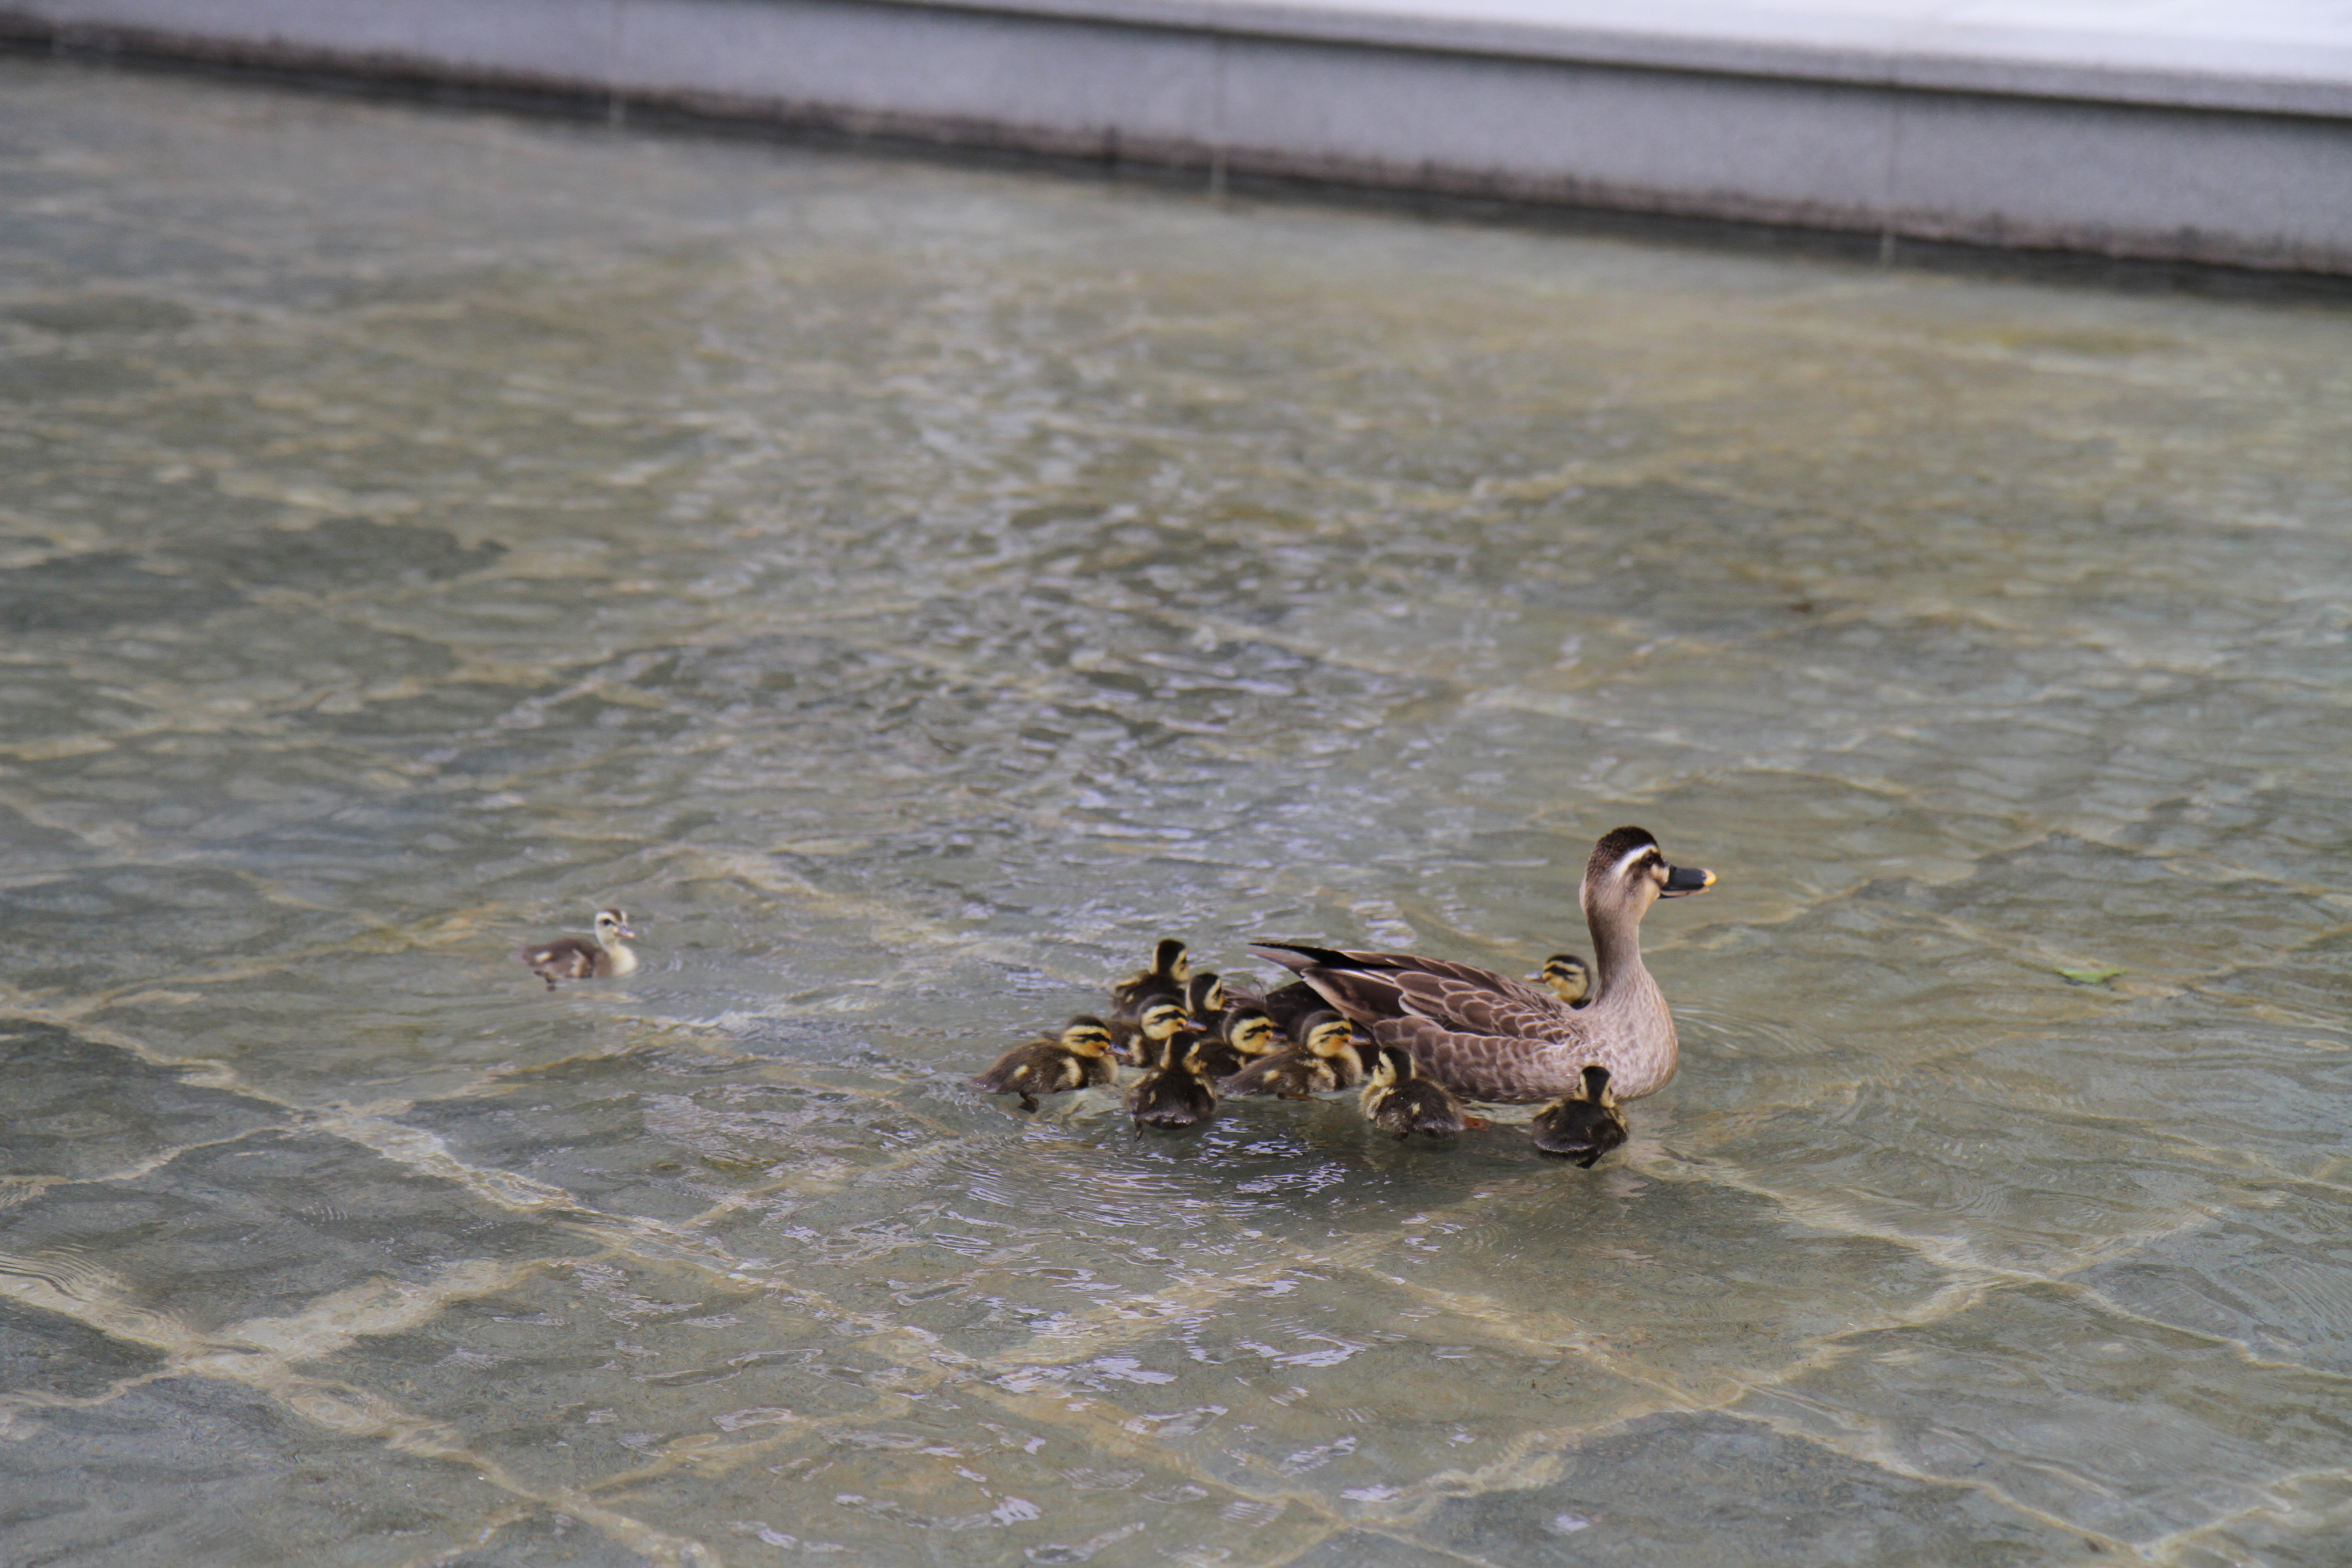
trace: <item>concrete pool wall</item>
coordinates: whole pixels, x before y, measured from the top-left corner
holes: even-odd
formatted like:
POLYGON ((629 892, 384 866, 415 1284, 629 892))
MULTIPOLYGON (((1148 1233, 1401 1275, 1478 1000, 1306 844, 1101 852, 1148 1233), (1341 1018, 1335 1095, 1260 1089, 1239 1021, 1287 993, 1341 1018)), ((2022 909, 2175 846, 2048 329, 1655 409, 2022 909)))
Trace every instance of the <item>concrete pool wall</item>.
POLYGON ((23 45, 203 58, 461 86, 517 88, 793 126, 1160 166, 1885 234, 1917 238, 2330 273, 2352 273, 2352 26, 2308 8, 2123 5, 2068 14, 1865 0, 1822 11, 1721 4, 1629 8, 1570 0, 1363 0, 1268 5, 1214 0, 16 0, 0 14, 0 35, 23 45))

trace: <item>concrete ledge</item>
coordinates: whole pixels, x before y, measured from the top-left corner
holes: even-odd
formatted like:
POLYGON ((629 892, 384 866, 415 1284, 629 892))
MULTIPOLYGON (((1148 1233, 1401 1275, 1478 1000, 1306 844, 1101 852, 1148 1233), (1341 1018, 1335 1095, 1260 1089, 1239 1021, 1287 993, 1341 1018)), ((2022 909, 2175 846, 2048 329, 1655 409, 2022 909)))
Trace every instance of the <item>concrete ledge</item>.
POLYGON ((2059 27, 2039 21, 2050 6, 2033 5, 2034 24, 2001 20, 1999 7, 1883 0, 1828 0, 1831 9, 1759 0, 878 0, 875 2, 1120 22, 1194 31, 1695 72, 2281 113, 2352 116, 2352 22, 2333 24, 2253 0, 2199 17, 2192 7, 2126 3, 2059 27))
POLYGON ((1541 202, 2280 269, 2352 274, 2352 42, 2293 12, 2261 35, 2073 35, 1905 15, 1900 0, 1853 0, 1828 15, 1721 5, 1641 11, 1643 31, 1600 25, 1626 12, 1589 0, 1360 0, 1261 5, 1231 0, 13 0, 0 32, 18 42, 574 96, 785 125, 1079 157, 1541 202))

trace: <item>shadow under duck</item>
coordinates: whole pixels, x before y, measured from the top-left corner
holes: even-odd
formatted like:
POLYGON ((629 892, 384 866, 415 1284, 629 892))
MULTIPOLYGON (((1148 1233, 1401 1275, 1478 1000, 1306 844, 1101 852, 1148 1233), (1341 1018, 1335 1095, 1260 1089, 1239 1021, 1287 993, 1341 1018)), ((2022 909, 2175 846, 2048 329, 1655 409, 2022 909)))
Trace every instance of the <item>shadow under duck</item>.
POLYGON ((1609 1086, 1609 1070, 1596 1064, 1584 1068, 1578 1091, 1545 1106, 1530 1123, 1537 1149, 1545 1155, 1571 1160, 1580 1167, 1590 1169, 1601 1156, 1627 1142, 1630 1129, 1609 1086))
POLYGON ((969 1080, 969 1087, 985 1093, 1019 1093, 1021 1111, 1034 1113, 1039 1107, 1037 1096, 1061 1093, 1113 1082, 1117 1070, 1110 1055, 1112 1035, 1108 1025, 1096 1016, 1076 1016, 1055 1036, 1045 1035, 1008 1050, 991 1068, 969 1080))
POLYGON ((1219 1082, 1221 1091, 1235 1097, 1272 1095, 1294 1100, 1355 1086, 1364 1079, 1352 1024, 1328 1008, 1307 1020, 1302 1041, 1261 1058, 1219 1082))
POLYGON ((1608 1068, 1617 1099, 1630 1100, 1654 1092, 1672 1079, 1678 1062, 1678 1043, 1671 1012, 1640 957, 1640 921, 1656 900, 1699 893, 1714 884, 1713 872, 1670 865, 1648 831, 1629 826, 1612 830, 1597 842, 1584 872, 1580 895, 1597 960, 1597 990, 1586 1005, 1572 1008, 1552 993, 1475 966, 1412 954, 1339 951, 1291 943, 1259 942, 1255 949, 1293 971, 1344 1016, 1370 1030, 1377 1046, 1406 1048, 1420 1074, 1466 1098, 1506 1103, 1531 1103, 1563 1098, 1580 1089, 1582 1068, 1594 1063, 1608 1068))
POLYGON ((543 944, 526 945, 516 950, 514 956, 544 979, 550 990, 556 989, 559 980, 611 977, 634 973, 638 966, 637 957, 623 940, 636 937, 624 911, 616 907, 605 907, 595 911, 593 942, 576 937, 563 937, 543 944))
POLYGON ((1360 1100, 1363 1113, 1373 1126, 1402 1142, 1417 1132, 1434 1138, 1451 1138, 1486 1123, 1465 1114, 1462 1101, 1441 1085, 1417 1073, 1410 1053, 1395 1046, 1382 1046, 1360 1100))
POLYGON ((1197 1048, 1180 1052, 1171 1050, 1171 1061, 1149 1072, 1129 1089, 1128 1106, 1138 1131, 1147 1125, 1162 1130, 1181 1130, 1197 1125, 1214 1117, 1219 1101, 1215 1089, 1200 1072, 1197 1048))

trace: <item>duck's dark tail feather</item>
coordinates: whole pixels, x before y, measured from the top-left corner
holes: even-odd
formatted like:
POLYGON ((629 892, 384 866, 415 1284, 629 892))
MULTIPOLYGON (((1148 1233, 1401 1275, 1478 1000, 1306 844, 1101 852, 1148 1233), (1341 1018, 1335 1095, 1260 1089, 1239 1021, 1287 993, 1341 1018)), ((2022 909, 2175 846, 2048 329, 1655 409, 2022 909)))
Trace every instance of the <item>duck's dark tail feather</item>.
POLYGON ((1301 943, 1260 941, 1251 944, 1251 950, 1297 973, 1313 966, 1336 971, 1385 971, 1395 966, 1368 954, 1357 954, 1301 943))

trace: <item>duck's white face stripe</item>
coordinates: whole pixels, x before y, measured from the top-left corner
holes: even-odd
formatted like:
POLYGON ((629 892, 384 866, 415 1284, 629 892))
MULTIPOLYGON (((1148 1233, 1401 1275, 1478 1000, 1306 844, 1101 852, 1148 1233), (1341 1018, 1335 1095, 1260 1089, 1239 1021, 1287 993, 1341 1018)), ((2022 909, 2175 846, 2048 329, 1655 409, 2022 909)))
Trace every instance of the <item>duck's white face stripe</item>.
POLYGON ((1622 875, 1644 856, 1656 856, 1663 861, 1663 856, 1655 845, 1643 845, 1628 852, 1618 861, 1613 868, 1613 874, 1622 875))

